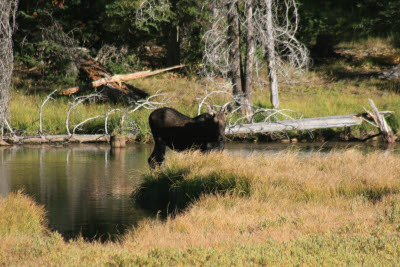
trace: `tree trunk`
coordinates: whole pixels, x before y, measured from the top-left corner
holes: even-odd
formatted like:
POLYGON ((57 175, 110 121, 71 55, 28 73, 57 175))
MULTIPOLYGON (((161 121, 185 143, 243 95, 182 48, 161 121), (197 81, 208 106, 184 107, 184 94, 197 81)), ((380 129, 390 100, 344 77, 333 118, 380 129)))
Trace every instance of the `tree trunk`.
MULTIPOLYGON (((238 0, 233 0, 229 5, 227 9, 231 11, 228 14, 228 22, 229 26, 228 31, 228 43, 230 44, 229 53, 229 61, 231 64, 230 78, 231 78, 233 89, 233 94, 234 98, 239 99, 241 98, 242 90, 241 69, 240 46, 239 23, 238 4, 238 0)), ((242 103, 236 103, 239 105, 242 103)))
POLYGON ((168 37, 167 46, 167 56, 166 61, 167 59, 167 66, 172 66, 179 65, 180 63, 180 41, 179 30, 179 26, 175 26, 171 25, 171 26, 168 37))
POLYGON ((167 66, 172 66, 179 65, 180 63, 180 26, 179 11, 178 4, 179 0, 169 0, 170 4, 171 11, 177 16, 177 21, 172 22, 168 23, 167 36, 167 54, 166 56, 167 66))
POLYGON ((247 37, 246 41, 247 43, 246 52, 244 78, 244 85, 242 86, 243 98, 243 105, 242 112, 248 116, 252 115, 251 102, 251 95, 253 80, 253 69, 255 53, 255 40, 254 36, 253 13, 253 0, 248 0, 246 3, 246 8, 245 13, 246 19, 247 33, 247 37))
POLYGON ((268 60, 269 76, 271 95, 271 101, 274 109, 280 108, 279 107, 278 84, 276 64, 275 47, 274 33, 273 29, 272 14, 272 0, 266 0, 267 7, 266 5, 267 15, 267 35, 268 41, 267 45, 268 55, 268 60))
POLYGON ((13 131, 8 121, 9 111, 8 112, 9 90, 13 69, 13 65, 14 61, 13 52, 12 36, 14 28, 15 22, 15 18, 18 2, 17 0, 1 0, 0 3, 0 134, 3 135, 5 126, 13 134, 13 131))

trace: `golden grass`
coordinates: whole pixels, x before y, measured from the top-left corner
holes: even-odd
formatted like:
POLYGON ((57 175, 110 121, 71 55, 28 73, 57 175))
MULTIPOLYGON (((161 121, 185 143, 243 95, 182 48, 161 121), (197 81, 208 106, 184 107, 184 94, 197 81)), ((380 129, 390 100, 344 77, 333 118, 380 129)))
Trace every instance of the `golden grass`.
POLYGON ((300 156, 292 151, 267 157, 257 156, 245 157, 216 153, 204 155, 199 153, 182 153, 169 156, 163 168, 145 174, 146 178, 156 180, 166 176, 175 181, 175 186, 181 186, 187 194, 194 194, 197 187, 204 191, 199 198, 189 196, 191 204, 174 216, 169 216, 165 219, 146 219, 123 236, 119 242, 113 243, 86 242, 80 238, 66 243, 59 234, 46 230, 43 209, 21 193, 11 194, 6 198, 0 199, 0 263, 6 265, 228 265, 240 265, 252 263, 257 265, 342 264, 396 264, 400 256, 400 168, 398 155, 379 153, 364 154, 354 150, 343 152, 333 152, 329 154, 313 154, 309 156, 300 156), (219 181, 210 181, 209 177, 232 180, 247 180, 249 187, 243 189, 244 183, 223 183, 219 181), (204 190, 202 184, 219 187, 220 191, 204 190), (240 194, 242 189, 249 190, 247 194, 240 194))
POLYGON ((0 198, 0 237, 17 234, 34 235, 39 235, 47 232, 47 224, 44 207, 37 206, 31 198, 25 195, 20 191, 5 198, 0 198))
MULTIPOLYGON (((206 178, 219 173, 223 176, 249 180, 250 191, 248 196, 241 197, 230 192, 240 192, 241 183, 237 183, 231 188, 226 188, 227 194, 221 193, 202 196, 183 213, 164 221, 151 221, 141 224, 133 233, 133 240, 140 240, 140 244, 145 247, 170 247, 189 248, 193 246, 214 246, 220 243, 233 243, 248 244, 261 242, 266 239, 270 239, 282 242, 294 239, 302 235, 319 235, 326 232, 338 232, 365 233, 378 224, 377 209, 400 200, 398 196, 400 188, 400 168, 397 156, 374 153, 366 155, 354 150, 341 153, 333 153, 326 155, 300 157, 295 153, 283 153, 273 157, 254 156, 246 159, 229 155, 211 154, 205 157, 200 154, 175 154, 166 162, 166 166, 152 174, 155 178, 168 175, 172 178, 178 170, 187 170, 183 176, 183 180, 202 180, 207 184, 206 178)), ((183 183, 179 181, 166 190, 179 186, 183 183)), ((132 238, 128 233, 127 240, 132 238)))

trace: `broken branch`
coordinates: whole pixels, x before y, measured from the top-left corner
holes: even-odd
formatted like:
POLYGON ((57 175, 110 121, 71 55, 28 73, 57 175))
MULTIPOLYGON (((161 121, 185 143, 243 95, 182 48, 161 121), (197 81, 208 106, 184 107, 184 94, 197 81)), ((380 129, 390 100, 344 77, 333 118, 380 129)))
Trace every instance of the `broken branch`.
POLYGON ((93 87, 99 87, 99 86, 114 82, 119 83, 135 79, 143 78, 151 76, 171 70, 184 67, 186 65, 177 65, 179 66, 175 66, 159 70, 153 71, 144 71, 140 72, 121 75, 115 75, 111 77, 100 79, 88 84, 75 87, 64 90, 59 93, 61 95, 66 95, 70 96, 72 94, 79 92, 82 88, 93 87))

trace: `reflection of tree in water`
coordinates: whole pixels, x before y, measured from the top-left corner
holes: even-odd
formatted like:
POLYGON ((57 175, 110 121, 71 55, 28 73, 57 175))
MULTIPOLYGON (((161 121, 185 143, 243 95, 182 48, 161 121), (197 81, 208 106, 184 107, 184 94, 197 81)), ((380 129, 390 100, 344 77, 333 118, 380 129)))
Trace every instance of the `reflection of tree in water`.
POLYGON ((10 188, 9 181, 8 176, 9 178, 9 169, 6 164, 8 163, 11 157, 12 152, 11 148, 7 147, 4 147, 0 146, 0 166, 1 164, 0 173, 0 197, 4 197, 8 195, 10 192, 10 188))
POLYGON ((143 217, 142 213, 133 206, 130 200, 130 194, 135 183, 138 183, 138 171, 147 168, 148 149, 143 146, 139 148, 129 148, 112 155, 109 146, 90 146, 74 146, 57 148, 51 147, 42 147, 19 149, 12 158, 8 173, 10 185, 13 191, 24 187, 26 193, 34 197, 39 203, 44 204, 47 210, 51 228, 56 229, 67 237, 75 237, 82 229, 82 236, 91 238, 95 235, 103 239, 124 231, 126 227, 133 224, 143 217))

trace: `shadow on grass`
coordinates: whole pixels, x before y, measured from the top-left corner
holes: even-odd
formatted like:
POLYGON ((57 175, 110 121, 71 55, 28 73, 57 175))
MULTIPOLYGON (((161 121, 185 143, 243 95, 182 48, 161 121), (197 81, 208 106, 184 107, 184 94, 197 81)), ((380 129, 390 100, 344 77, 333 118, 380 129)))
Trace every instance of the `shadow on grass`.
POLYGON ((132 197, 141 208, 154 213, 160 213, 164 217, 170 214, 178 214, 187 208, 189 204, 193 203, 205 194, 229 194, 242 196, 249 195, 250 191, 250 181, 247 179, 228 174, 223 174, 219 172, 214 172, 205 176, 198 176, 186 178, 189 171, 188 169, 182 169, 176 170, 167 169, 154 172, 146 175, 143 184, 132 192, 132 197))
POLYGON ((347 197, 351 197, 353 198, 357 196, 361 196, 372 202, 374 204, 382 200, 383 197, 394 194, 398 194, 399 190, 397 188, 385 187, 387 186, 379 187, 371 187, 365 186, 367 187, 362 187, 355 189, 349 190, 344 187, 340 187, 338 190, 339 195, 347 197))
POLYGON ((398 80, 380 80, 380 82, 376 85, 379 90, 382 91, 389 92, 400 93, 400 81, 398 80))
POLYGON ((362 57, 356 57, 346 54, 340 54, 336 53, 335 57, 323 58, 318 58, 314 59, 315 64, 314 69, 318 72, 322 73, 330 78, 334 81, 353 80, 357 81, 368 80, 372 78, 376 79, 371 81, 376 84, 377 88, 382 91, 388 91, 398 93, 400 92, 400 81, 392 81, 384 79, 378 79, 382 75, 381 72, 389 69, 396 65, 398 60, 395 55, 370 55, 362 57))

